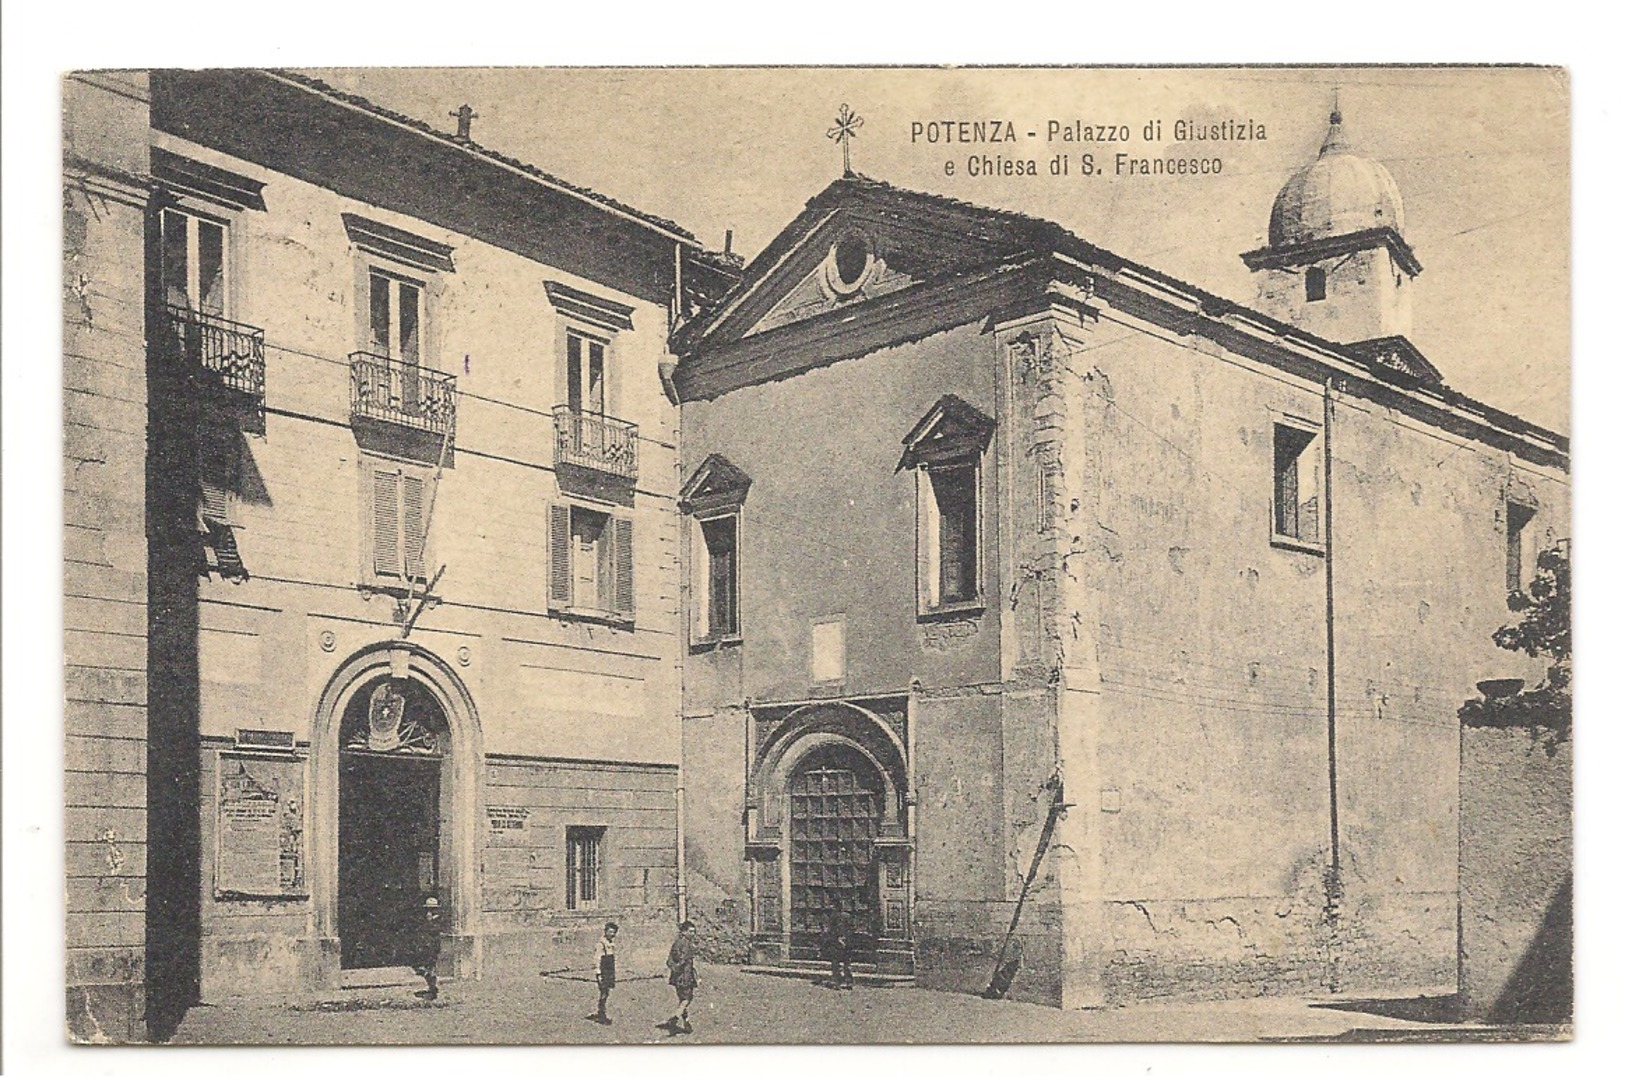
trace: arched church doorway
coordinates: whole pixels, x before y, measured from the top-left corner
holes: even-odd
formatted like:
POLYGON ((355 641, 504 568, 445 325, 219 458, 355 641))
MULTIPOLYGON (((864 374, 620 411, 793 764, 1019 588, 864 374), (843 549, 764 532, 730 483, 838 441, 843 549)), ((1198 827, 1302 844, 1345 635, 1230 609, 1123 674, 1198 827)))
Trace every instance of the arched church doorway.
POLYGON ((441 882, 445 838, 441 807, 450 800, 450 737, 447 716, 433 694, 418 680, 382 676, 362 684, 346 705, 339 728, 337 921, 341 969, 359 969, 410 965, 425 917, 425 902, 432 897, 444 905, 441 882))
POLYGON ((847 744, 835 743, 816 749, 800 761, 787 784, 789 802, 790 942, 794 957, 816 958, 838 915, 846 915, 860 956, 872 952, 883 927, 880 917, 880 864, 874 850, 885 812, 885 786, 879 771, 864 753, 847 744))

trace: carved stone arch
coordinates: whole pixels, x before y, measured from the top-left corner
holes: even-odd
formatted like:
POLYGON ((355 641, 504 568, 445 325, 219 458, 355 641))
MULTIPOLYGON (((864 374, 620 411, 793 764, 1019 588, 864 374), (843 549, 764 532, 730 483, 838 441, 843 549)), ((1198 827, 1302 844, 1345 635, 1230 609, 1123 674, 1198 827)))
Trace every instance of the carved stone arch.
POLYGON ((472 695, 450 664, 423 646, 405 641, 385 641, 357 651, 336 670, 318 698, 313 716, 308 786, 310 790, 307 830, 310 869, 312 933, 317 941, 316 978, 324 986, 338 986, 340 965, 338 929, 340 725, 354 696, 383 676, 405 677, 422 686, 439 706, 448 726, 450 744, 444 757, 440 888, 445 906, 442 969, 460 978, 478 978, 481 964, 479 830, 484 758, 479 720, 472 695))
POLYGON ((869 760, 883 781, 886 794, 884 822, 890 829, 904 827, 903 803, 909 789, 906 747, 893 729, 874 713, 842 700, 809 704, 791 713, 759 750, 755 775, 756 805, 760 827, 773 828, 779 825, 788 783, 802 759, 818 749, 837 743, 853 748, 869 760))

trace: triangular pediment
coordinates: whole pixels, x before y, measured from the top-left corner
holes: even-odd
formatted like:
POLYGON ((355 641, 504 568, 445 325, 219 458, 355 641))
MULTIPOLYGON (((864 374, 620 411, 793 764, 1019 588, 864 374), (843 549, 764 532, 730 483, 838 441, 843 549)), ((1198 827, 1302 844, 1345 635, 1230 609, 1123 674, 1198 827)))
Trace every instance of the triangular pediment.
POLYGON ((743 335, 750 336, 907 288, 919 282, 915 278, 891 268, 883 254, 874 229, 849 227, 836 236, 822 260, 796 284, 743 335), (866 260, 850 280, 843 280, 837 252, 843 242, 858 245, 848 249, 864 249, 866 260))
POLYGON ((705 459, 684 484, 679 493, 679 503, 685 512, 715 507, 736 507, 744 502, 752 481, 749 475, 720 454, 712 454, 705 459))
POLYGON ((903 440, 904 454, 898 466, 899 470, 937 461, 958 460, 984 453, 996 425, 993 418, 956 395, 948 394, 939 399, 903 440))
POLYGON ((680 330, 675 342, 682 352, 701 344, 722 345, 821 318, 849 316, 871 302, 1036 248, 1035 227, 1052 227, 1011 214, 988 211, 949 199, 906 191, 860 176, 847 176, 824 189, 746 268, 740 281, 716 307, 680 330))

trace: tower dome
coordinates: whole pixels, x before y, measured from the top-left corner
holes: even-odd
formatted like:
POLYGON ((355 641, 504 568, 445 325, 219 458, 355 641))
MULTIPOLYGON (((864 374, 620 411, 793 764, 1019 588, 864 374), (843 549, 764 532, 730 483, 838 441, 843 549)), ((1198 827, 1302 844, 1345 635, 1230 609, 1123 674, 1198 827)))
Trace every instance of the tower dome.
POLYGON ((1273 203, 1269 226, 1269 246, 1277 248, 1384 227, 1402 235, 1404 227, 1403 203, 1398 187, 1388 170, 1378 162, 1352 153, 1343 131, 1341 113, 1333 108, 1329 129, 1316 160, 1292 175, 1273 203))

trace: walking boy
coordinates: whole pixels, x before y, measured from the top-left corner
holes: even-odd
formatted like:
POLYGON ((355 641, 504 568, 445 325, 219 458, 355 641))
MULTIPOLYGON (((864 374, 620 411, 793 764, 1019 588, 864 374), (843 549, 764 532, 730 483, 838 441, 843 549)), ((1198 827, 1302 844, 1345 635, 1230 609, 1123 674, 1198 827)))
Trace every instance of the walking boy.
POLYGON ((670 971, 669 982, 675 989, 679 1005, 678 1013, 662 1026, 674 1033, 692 1033, 687 1015, 698 981, 695 970, 696 942, 696 930, 692 921, 684 921, 680 926, 678 935, 671 947, 667 960, 667 966, 670 971))
POLYGON ((596 980, 598 988, 598 1005, 594 1020, 603 1025, 610 1025, 612 1020, 607 1014, 607 1001, 616 981, 615 939, 618 932, 618 923, 609 920, 606 924, 595 949, 596 980))

